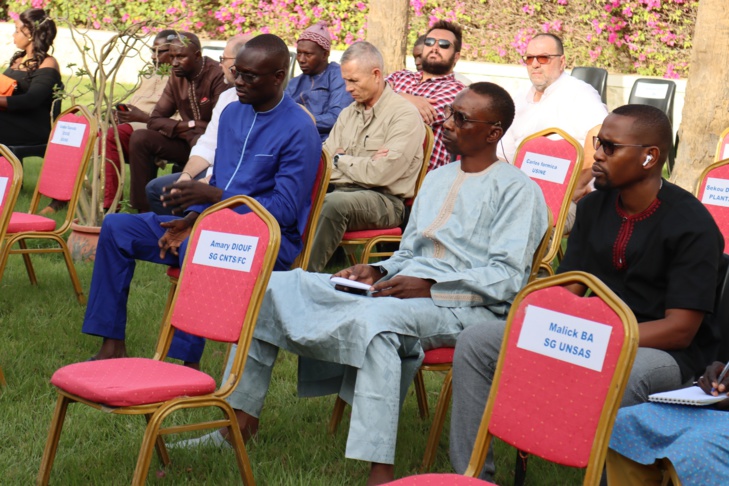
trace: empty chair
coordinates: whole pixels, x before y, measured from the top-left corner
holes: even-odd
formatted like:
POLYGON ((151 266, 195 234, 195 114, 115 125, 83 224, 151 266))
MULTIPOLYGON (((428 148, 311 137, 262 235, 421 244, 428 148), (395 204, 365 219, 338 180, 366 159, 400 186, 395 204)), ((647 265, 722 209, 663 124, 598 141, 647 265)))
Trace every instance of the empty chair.
POLYGON ((646 104, 661 109, 668 117, 672 125, 673 123, 674 100, 676 87, 675 82, 666 79, 644 78, 640 78, 635 81, 631 90, 628 102, 630 104, 646 104))
MULTIPOLYGON (((673 116, 676 85, 673 81, 664 79, 648 78, 639 78, 634 83, 628 101, 629 104, 646 104, 660 109, 667 115, 673 127, 673 116)), ((668 155, 668 172, 672 172, 675 158, 675 149, 671 149, 668 155)))
POLYGON ((572 76, 585 82, 593 86, 600 95, 603 103, 606 103, 607 89, 607 82, 608 74, 607 70, 600 68, 579 66, 572 69, 571 74, 572 76))

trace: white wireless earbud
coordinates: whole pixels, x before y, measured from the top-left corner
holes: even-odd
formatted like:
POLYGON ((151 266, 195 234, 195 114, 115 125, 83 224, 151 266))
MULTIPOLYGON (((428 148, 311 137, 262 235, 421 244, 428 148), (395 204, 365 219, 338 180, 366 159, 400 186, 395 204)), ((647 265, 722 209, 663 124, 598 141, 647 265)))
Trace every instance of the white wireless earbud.
POLYGON ((651 154, 647 155, 645 160, 642 165, 644 167, 648 165, 653 158, 651 154))

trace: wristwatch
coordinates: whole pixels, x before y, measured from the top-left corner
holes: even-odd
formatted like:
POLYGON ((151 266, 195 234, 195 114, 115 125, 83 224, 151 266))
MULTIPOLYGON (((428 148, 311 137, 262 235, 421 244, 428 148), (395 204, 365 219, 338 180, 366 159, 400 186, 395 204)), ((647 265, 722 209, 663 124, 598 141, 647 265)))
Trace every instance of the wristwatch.
POLYGON ((338 161, 339 163, 340 154, 335 154, 333 158, 333 164, 334 168, 338 168, 338 161))
POLYGON ((191 128, 195 128, 196 124, 195 125, 195 120, 192 120, 188 121, 188 127, 191 128))

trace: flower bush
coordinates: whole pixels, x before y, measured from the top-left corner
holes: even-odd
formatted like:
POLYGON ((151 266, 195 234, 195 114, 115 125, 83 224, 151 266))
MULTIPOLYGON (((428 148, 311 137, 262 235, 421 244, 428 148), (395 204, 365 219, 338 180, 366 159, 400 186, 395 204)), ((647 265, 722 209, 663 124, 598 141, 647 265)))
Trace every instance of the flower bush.
MULTIPOLYGON (((519 63, 530 37, 541 32, 555 33, 564 39, 569 64, 604 67, 612 71, 671 77, 686 76, 698 0, 410 0, 411 10, 410 43, 431 24, 440 18, 455 21, 464 27, 463 59, 502 63, 519 63)), ((292 45, 301 31, 319 20, 327 21, 333 40, 333 47, 341 49, 365 36, 368 5, 366 1, 348 0, 328 1, 306 0, 228 0, 139 0, 132 2, 121 0, 12 0, 0 6, 11 19, 28 7, 47 7, 81 23, 89 22, 93 28, 104 29, 116 24, 126 25, 151 19, 161 24, 173 24, 180 29, 194 31, 203 37, 222 39, 238 33, 275 33, 292 45)))

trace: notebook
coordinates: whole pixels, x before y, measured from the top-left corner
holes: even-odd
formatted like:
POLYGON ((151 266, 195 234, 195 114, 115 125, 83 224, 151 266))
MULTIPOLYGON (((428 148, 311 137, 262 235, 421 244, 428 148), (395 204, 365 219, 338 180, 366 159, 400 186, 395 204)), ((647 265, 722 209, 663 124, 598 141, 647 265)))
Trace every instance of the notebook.
POLYGON ((717 397, 706 394, 699 386, 693 386, 686 388, 653 394, 649 396, 649 401, 654 402, 698 406, 702 406, 714 404, 728 398, 726 394, 721 394, 717 397))

